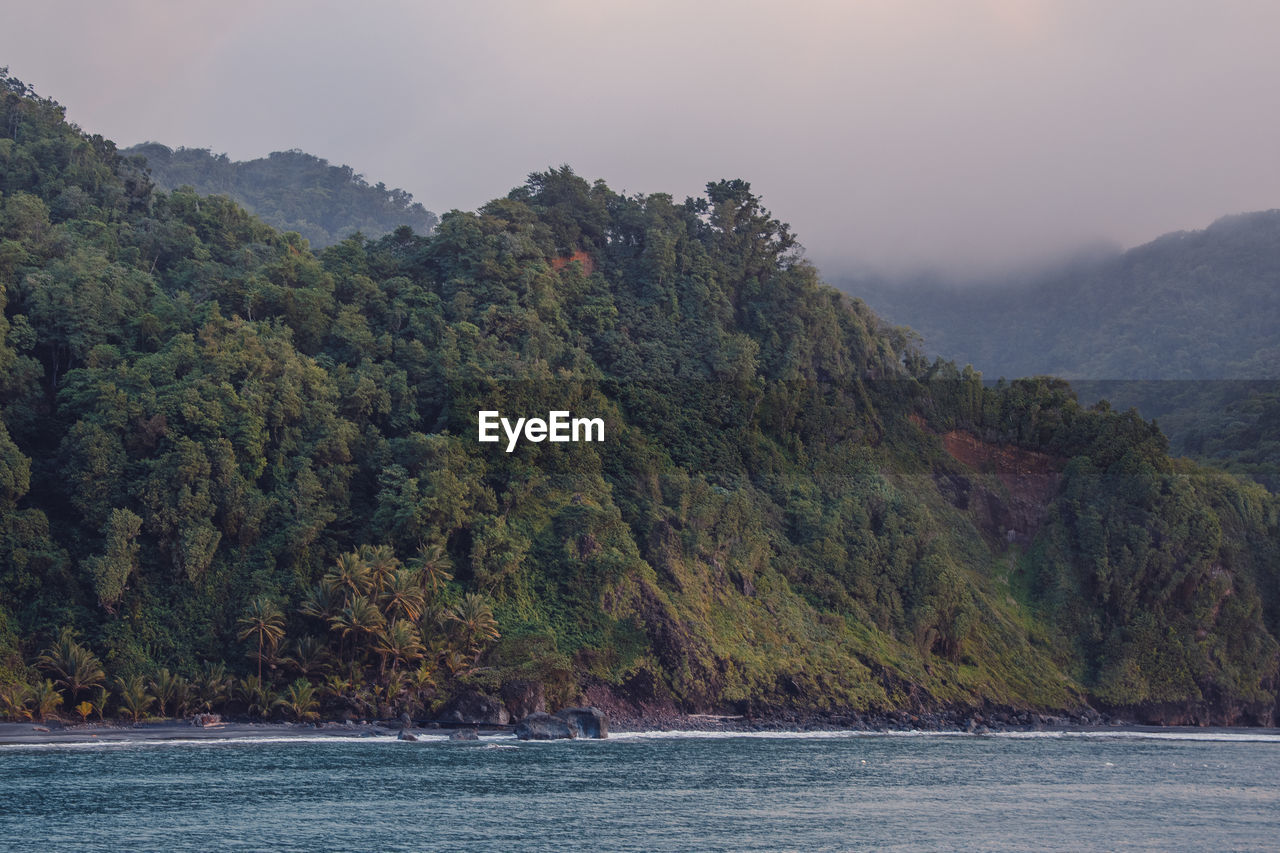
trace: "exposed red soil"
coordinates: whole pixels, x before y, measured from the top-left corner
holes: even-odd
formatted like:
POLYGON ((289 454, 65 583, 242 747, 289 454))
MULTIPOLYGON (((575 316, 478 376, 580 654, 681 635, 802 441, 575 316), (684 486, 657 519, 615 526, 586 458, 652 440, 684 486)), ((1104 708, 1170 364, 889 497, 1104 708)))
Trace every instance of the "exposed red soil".
POLYGON ((1012 446, 987 443, 964 431, 952 430, 942 435, 943 444, 948 453, 958 461, 982 473, 993 473, 1016 499, 1047 505, 1056 492, 1061 478, 1061 461, 1051 455, 1012 446))
POLYGON ((551 262, 553 269, 558 271, 563 269, 569 264, 576 261, 582 265, 583 271, 586 275, 591 275, 595 269, 593 260, 587 252, 579 250, 568 256, 560 256, 552 258, 551 262))
MULTIPOLYGON (((986 479, 939 471, 934 475, 940 487, 956 507, 972 511, 979 526, 992 537, 1010 542, 1015 541, 1030 542, 1046 518, 1049 504, 1059 488, 1064 460, 1055 456, 1010 445, 986 442, 966 431, 952 430, 940 435, 944 448, 951 457, 978 475, 994 476, 1004 488, 1000 489, 986 479)), ((916 414, 909 417, 916 426, 928 431, 927 423, 916 414)))

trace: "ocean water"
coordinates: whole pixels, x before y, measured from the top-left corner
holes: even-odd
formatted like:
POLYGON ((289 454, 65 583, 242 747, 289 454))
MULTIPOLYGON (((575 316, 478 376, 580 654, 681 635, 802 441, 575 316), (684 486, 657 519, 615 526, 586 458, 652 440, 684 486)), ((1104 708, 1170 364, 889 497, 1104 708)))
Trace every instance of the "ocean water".
POLYGON ((1280 849, 1280 735, 1243 733, 1120 733, 1096 734, 1013 733, 991 736, 928 733, 727 735, 656 733, 617 736, 606 741, 519 742, 505 735, 465 744, 432 737, 413 743, 380 738, 306 738, 0 747, 0 848, 20 850, 716 850, 1195 850, 1280 849))

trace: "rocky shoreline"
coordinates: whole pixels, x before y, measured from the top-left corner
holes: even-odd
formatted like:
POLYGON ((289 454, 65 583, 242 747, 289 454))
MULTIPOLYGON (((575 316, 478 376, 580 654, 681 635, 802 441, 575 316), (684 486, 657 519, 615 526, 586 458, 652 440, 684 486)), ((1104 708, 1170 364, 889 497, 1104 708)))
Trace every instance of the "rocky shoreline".
MULTIPOLYGON (((604 735, 661 732, 745 734, 762 733, 859 732, 868 734, 906 732, 946 732, 982 735, 1012 732, 1136 732, 1140 733, 1225 731, 1280 735, 1280 728, 1217 726, 1160 726, 1092 711, 1058 715, 1016 710, 909 713, 904 711, 839 713, 782 711, 753 715, 689 714, 660 710, 647 710, 642 713, 600 715, 604 735)), ((473 740, 491 736, 515 736, 518 726, 448 721, 330 721, 303 723, 230 721, 198 726, 190 720, 161 720, 136 723, 65 723, 54 720, 43 722, 0 723, 0 745, 70 744, 311 738, 376 738, 473 740)))

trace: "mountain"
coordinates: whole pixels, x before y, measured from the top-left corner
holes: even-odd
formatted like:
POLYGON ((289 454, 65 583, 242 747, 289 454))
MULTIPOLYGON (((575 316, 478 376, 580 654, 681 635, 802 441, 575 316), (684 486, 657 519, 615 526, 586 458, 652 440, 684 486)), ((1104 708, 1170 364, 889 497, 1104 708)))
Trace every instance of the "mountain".
POLYGON ((1045 378, 986 386, 975 372, 923 356, 909 335, 820 281, 791 234, 741 180, 713 181, 699 198, 620 194, 562 168, 541 173, 475 212, 449 212, 428 236, 402 228, 377 240, 354 236, 315 254, 298 235, 280 233, 224 197, 155 189, 139 161, 65 123, 61 107, 5 76, 0 106, 0 432, 0 711, 15 717, 73 706, 131 714, 210 708, 250 715, 421 713, 468 694, 481 703, 534 695, 635 710, 795 711, 1108 708, 1154 721, 1272 723, 1280 662, 1280 505, 1262 487, 1170 457, 1159 429, 1133 414, 1081 406, 1066 383, 1045 378), (516 420, 563 411, 602 422, 601 442, 479 442, 482 411, 516 420))
POLYGON ((921 332, 929 350, 980 368, 986 376, 1058 375, 1069 378, 1083 400, 1107 399, 1116 408, 1136 407, 1144 417, 1156 419, 1171 440, 1172 450, 1250 477, 1276 491, 1280 487, 1280 327, 1280 210, 1223 217, 1203 231, 1173 233, 1126 252, 1073 263, 1062 269, 999 285, 960 285, 935 280, 898 281, 870 278, 844 281, 843 288, 862 294, 876 310, 921 332))
POLYGON ((125 150, 123 154, 143 157, 155 186, 169 191, 188 185, 201 195, 226 195, 266 223, 281 231, 296 231, 317 248, 329 247, 356 232, 375 239, 405 225, 422 234, 434 227, 438 219, 403 189, 389 189, 381 182, 371 186, 349 166, 333 166, 325 160, 297 150, 270 153, 267 157, 246 161, 232 161, 224 154, 215 155, 206 149, 172 148, 150 141, 125 150))
POLYGON ((923 335, 931 350, 979 367, 992 376, 1056 375, 1075 380, 1161 380, 1280 379, 1280 343, 1274 331, 1280 327, 1280 210, 1224 217, 1202 231, 1173 233, 1128 251, 1097 260, 1083 260, 1056 271, 997 285, 959 285, 937 281, 896 281, 879 278, 850 280, 845 283, 893 320, 909 324, 923 335))

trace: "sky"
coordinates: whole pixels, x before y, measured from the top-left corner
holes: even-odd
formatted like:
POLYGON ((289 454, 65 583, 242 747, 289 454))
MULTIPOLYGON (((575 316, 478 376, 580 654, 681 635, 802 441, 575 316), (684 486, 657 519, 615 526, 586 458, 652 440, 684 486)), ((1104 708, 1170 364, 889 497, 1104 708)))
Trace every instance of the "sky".
POLYGON ((71 120, 124 146, 149 140, 222 152, 241 160, 295 148, 353 167, 370 181, 403 187, 432 211, 470 210, 522 183, 528 173, 567 163, 579 174, 629 193, 698 194, 709 180, 744 178, 779 219, 789 222, 828 279, 852 270, 987 276, 1061 257, 1087 245, 1136 245, 1169 231, 1204 227, 1223 214, 1280 207, 1279 2, 1221 0, 789 0, 631 0, 471 0, 467 2, 282 0, 179 2, 168 0, 9 0, 0 23, 0 65, 64 105, 71 120))

